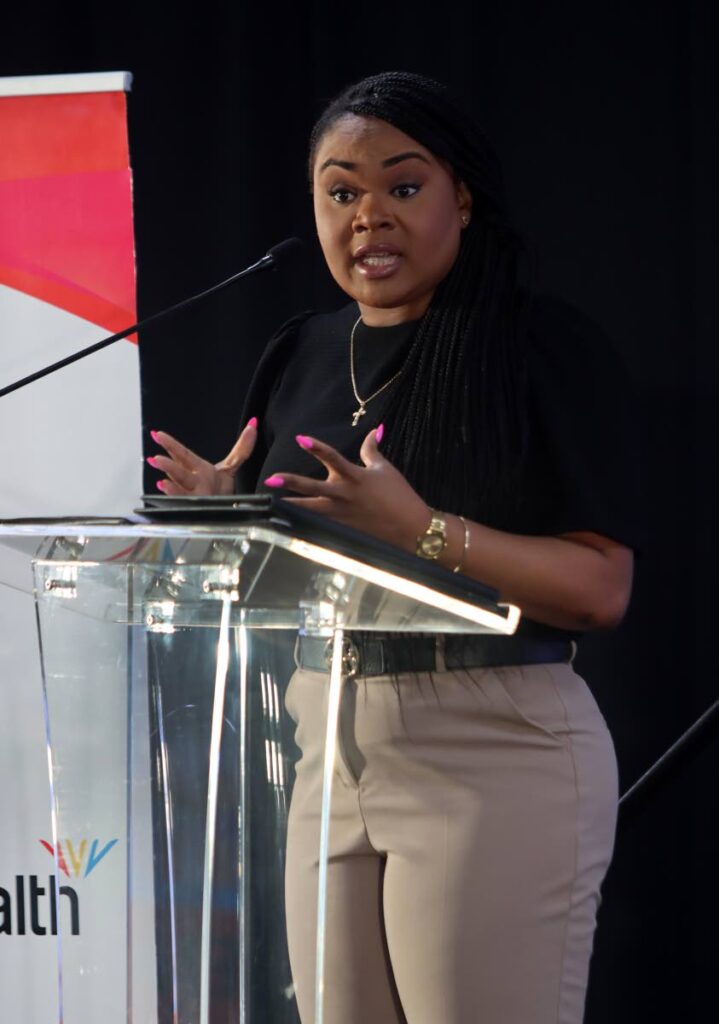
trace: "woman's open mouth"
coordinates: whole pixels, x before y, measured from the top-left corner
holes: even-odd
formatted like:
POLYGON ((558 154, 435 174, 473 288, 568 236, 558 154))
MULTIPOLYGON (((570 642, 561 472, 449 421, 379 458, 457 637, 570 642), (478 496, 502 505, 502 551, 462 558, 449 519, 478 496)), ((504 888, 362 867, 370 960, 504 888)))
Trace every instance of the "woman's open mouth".
POLYGON ((355 268, 364 278, 375 279, 391 276, 399 267, 403 258, 401 253, 393 247, 379 244, 375 246, 365 246, 358 249, 353 255, 355 268))

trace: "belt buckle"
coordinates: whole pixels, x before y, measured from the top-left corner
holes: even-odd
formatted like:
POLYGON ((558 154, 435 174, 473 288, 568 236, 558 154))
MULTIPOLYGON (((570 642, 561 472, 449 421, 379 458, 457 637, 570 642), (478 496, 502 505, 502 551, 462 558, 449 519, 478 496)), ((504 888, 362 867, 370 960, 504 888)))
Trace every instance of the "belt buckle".
MULTIPOLYGON (((342 643, 342 674, 350 679, 358 673, 360 665, 360 653, 355 643, 349 637, 344 637, 342 643)), ((324 653, 324 659, 328 669, 331 669, 333 648, 334 641, 331 639, 326 642, 324 653)))

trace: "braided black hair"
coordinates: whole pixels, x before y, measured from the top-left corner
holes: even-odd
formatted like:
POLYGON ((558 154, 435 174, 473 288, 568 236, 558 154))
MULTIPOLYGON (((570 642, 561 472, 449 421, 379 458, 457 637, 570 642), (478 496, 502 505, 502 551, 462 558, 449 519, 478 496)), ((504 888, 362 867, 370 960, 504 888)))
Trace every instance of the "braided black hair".
POLYGON ((404 369, 384 412, 388 435, 383 451, 431 506, 491 521, 493 509, 518 499, 519 470, 527 442, 525 345, 528 293, 522 279, 526 264, 524 247, 505 216, 501 167, 488 141, 461 103, 446 86, 418 74, 389 72, 367 78, 347 88, 328 105, 312 130, 309 160, 310 180, 320 140, 347 113, 378 118, 401 130, 447 163, 472 194, 472 219, 464 231, 456 264, 437 288, 413 339, 404 369))

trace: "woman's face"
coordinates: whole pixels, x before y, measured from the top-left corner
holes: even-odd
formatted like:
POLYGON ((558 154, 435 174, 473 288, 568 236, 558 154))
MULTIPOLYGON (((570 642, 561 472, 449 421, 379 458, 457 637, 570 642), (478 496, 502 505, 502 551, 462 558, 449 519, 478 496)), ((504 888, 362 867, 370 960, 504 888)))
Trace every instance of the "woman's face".
POLYGON ((469 218, 472 198, 465 184, 456 181, 448 168, 416 141, 385 121, 348 114, 335 123, 321 140, 316 153, 313 175, 315 217, 319 239, 331 274, 342 289, 358 302, 364 322, 379 327, 422 317, 439 282, 447 275, 457 257, 464 217, 469 218))

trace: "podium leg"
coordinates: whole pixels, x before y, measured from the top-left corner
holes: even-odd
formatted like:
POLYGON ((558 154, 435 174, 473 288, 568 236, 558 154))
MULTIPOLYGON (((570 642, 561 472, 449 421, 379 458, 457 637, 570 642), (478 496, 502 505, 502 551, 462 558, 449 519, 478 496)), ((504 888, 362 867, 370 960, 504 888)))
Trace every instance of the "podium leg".
MULTIPOLYGON (((212 927, 212 912, 214 888, 215 849, 221 745, 230 654, 230 614, 232 606, 228 596, 223 596, 217 647, 216 668, 213 691, 213 700, 210 737, 209 760, 202 899, 200 985, 200 1024, 210 1024, 210 958, 212 927)), ((240 949, 244 946, 244 933, 240 929, 240 949)), ((242 678, 246 684, 246 657, 242 678)), ((245 813, 245 801, 241 800, 241 815, 245 813)), ((240 1024, 244 1024, 244 1013, 240 1017, 240 1024)), ((240 983, 240 993, 242 996, 242 977, 240 983)), ((244 900, 240 906, 244 909, 244 900)))
POLYGON ((328 855, 332 790, 337 744, 337 730, 343 679, 343 652, 344 630, 336 629, 333 634, 331 669, 329 687, 323 772, 318 883, 317 930, 315 995, 315 1024, 324 1024, 324 978, 327 896, 328 855))

